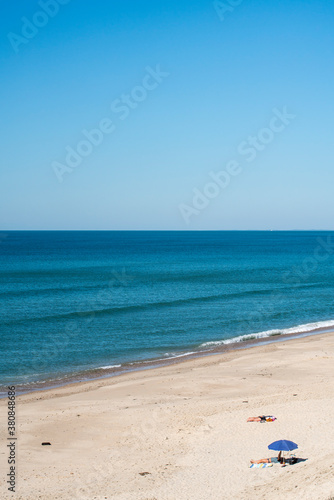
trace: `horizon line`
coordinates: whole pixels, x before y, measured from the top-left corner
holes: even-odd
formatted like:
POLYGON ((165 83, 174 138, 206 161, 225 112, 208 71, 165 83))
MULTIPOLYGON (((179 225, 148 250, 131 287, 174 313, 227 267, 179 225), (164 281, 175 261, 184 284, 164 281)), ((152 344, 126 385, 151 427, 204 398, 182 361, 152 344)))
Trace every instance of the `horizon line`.
POLYGON ((307 231, 308 232, 325 231, 330 232, 334 231, 334 229, 313 228, 311 229, 0 229, 0 233, 13 232, 303 232, 307 231))

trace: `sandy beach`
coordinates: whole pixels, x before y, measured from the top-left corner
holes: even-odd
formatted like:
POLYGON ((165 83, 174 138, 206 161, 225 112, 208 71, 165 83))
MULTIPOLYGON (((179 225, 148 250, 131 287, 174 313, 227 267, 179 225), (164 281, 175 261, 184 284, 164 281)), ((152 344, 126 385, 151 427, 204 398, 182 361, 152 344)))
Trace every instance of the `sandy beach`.
MULTIPOLYGON (((334 335, 330 333, 274 343, 183 362, 168 366, 21 396, 17 398, 18 442, 17 486, 15 495, 6 491, 5 475, 8 471, 5 426, 1 425, 1 498, 14 498, 22 500, 51 499, 179 500, 228 499, 328 499, 334 492, 334 428, 333 421, 334 399, 334 335), (295 441, 300 446, 297 455, 307 461, 283 468, 279 465, 264 469, 249 469, 249 460, 273 456, 267 447, 269 443, 281 438, 295 441), (247 417, 262 414, 274 415, 278 419, 272 423, 246 423, 247 417), (42 446, 41 442, 50 442, 52 446, 42 446)), ((6 423, 6 400, 0 402, 1 423, 6 423)))

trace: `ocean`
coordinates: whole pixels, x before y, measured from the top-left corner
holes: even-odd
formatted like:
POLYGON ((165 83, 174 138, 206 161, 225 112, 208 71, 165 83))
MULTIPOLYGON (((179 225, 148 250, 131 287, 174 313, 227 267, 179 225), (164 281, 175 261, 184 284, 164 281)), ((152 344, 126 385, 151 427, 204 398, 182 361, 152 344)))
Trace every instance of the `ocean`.
POLYGON ((14 385, 27 390, 75 380, 85 380, 155 365, 189 355, 208 354, 214 350, 258 339, 274 340, 285 334, 300 334, 322 331, 334 326, 334 232, 292 232, 110 231, 12 231, 0 233, 0 291, 0 386, 14 385))

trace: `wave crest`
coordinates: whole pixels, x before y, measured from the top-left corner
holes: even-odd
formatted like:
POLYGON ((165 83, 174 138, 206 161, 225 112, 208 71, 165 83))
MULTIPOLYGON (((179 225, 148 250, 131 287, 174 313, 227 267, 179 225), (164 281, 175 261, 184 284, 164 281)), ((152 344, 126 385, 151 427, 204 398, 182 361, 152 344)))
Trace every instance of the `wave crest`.
POLYGON ((226 339, 224 340, 207 342, 200 345, 200 347, 209 347, 242 342, 249 340, 259 339, 279 335, 285 335, 297 333, 306 333, 323 329, 334 327, 334 320, 327 320, 329 321, 318 322, 305 324, 294 327, 283 329, 277 329, 260 332, 256 332, 226 339))

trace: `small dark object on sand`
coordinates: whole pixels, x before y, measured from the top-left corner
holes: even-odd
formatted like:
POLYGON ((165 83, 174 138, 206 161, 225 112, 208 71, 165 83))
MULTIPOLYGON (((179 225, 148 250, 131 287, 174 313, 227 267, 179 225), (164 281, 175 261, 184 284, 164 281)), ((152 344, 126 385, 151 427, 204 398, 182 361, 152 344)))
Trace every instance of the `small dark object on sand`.
POLYGON ((139 474, 139 475, 144 476, 152 473, 148 472, 142 472, 140 473, 139 474))
POLYGON ((51 443, 49 442, 42 442, 42 445, 50 445, 51 447, 51 443))

